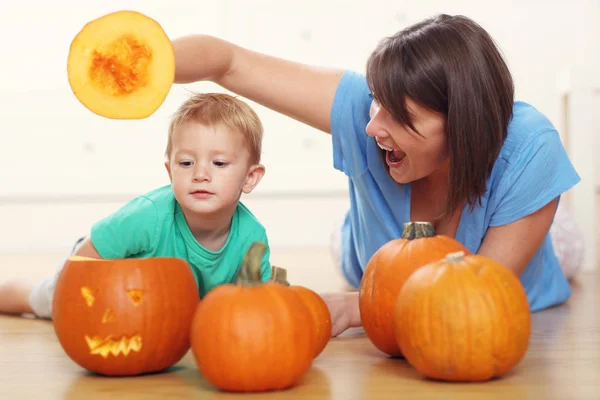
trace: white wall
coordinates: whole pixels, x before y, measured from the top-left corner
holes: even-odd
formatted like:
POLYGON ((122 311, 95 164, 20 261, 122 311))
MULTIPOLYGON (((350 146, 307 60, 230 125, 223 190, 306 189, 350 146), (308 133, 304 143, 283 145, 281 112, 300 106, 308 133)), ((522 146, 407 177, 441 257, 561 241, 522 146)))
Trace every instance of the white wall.
MULTIPOLYGON (((167 182, 161 161, 169 115, 186 95, 185 89, 224 91, 210 84, 175 86, 162 108, 153 117, 140 121, 113 121, 97 117, 82 107, 69 90, 66 74, 66 59, 72 38, 86 22, 106 13, 121 9, 134 9, 157 19, 170 37, 199 32, 214 34, 251 48, 304 62, 345 67, 362 71, 369 52, 380 38, 424 17, 440 12, 465 14, 482 23, 495 38, 506 55, 515 78, 518 97, 531 103, 547 114, 560 129, 566 126, 561 98, 570 89, 573 60, 578 49, 574 44, 585 13, 585 1, 477 1, 333 0, 307 0, 300 2, 277 0, 175 0, 171 1, 110 0, 87 2, 33 0, 29 2, 11 2, 4 5, 0 18, 0 36, 3 64, 0 76, 0 141, 0 222, 0 251, 51 251, 65 249, 64 240, 70 240, 95 220, 138 193, 167 182), (125 173, 134 175, 136 180, 122 179, 125 173)), ((245 202, 255 207, 269 229, 273 246, 327 245, 329 233, 347 205, 345 177, 332 168, 330 137, 256 105, 265 125, 264 162, 267 167, 267 175, 257 190, 245 202)), ((581 170, 582 177, 593 176, 590 171, 581 170)))

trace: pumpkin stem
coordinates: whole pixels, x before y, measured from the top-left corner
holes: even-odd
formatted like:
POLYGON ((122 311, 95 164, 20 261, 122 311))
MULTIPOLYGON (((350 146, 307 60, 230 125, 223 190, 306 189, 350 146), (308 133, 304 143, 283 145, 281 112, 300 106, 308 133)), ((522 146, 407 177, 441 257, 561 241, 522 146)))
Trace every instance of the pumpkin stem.
POLYGON ((274 282, 280 283, 286 286, 290 286, 290 284, 287 280, 287 270, 283 268, 275 266, 272 266, 272 276, 270 280, 274 282))
POLYGON ((266 250, 266 246, 263 242, 257 241, 252 243, 245 255, 235 280, 235 284, 246 286, 256 286, 262 284, 261 277, 261 273, 262 259, 266 250))
POLYGON ((402 238, 410 240, 427 237, 432 237, 436 235, 435 230, 433 226, 430 222, 415 222, 411 221, 403 224, 403 231, 402 238))
POLYGON ((465 256, 465 252, 463 251, 458 251, 456 252, 448 253, 445 258, 445 261, 449 263, 459 263, 463 261, 465 256))

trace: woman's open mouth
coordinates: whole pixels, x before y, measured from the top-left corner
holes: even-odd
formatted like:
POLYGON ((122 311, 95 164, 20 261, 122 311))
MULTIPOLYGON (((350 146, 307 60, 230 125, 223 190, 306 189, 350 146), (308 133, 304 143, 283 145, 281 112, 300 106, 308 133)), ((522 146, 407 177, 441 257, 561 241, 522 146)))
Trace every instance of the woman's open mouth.
POLYGON ((391 167, 398 167, 402 162, 407 154, 400 150, 390 148, 381 144, 377 141, 376 141, 379 147, 386 152, 386 163, 391 167))

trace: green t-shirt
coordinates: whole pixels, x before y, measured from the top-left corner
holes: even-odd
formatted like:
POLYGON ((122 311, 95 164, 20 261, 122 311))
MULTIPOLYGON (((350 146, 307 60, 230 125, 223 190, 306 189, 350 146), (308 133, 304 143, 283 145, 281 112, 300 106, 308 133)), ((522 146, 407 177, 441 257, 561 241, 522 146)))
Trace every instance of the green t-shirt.
POLYGON ((131 200, 115 212, 95 223, 91 230, 91 240, 99 254, 105 259, 161 257, 177 257, 186 260, 194 273, 201 298, 217 285, 232 282, 247 250, 254 241, 262 241, 267 247, 262 264, 262 280, 266 281, 271 278, 270 253, 265 228, 241 201, 233 214, 229 236, 221 249, 215 252, 206 249, 197 242, 188 226, 184 215, 174 196, 170 185, 166 185, 131 200))

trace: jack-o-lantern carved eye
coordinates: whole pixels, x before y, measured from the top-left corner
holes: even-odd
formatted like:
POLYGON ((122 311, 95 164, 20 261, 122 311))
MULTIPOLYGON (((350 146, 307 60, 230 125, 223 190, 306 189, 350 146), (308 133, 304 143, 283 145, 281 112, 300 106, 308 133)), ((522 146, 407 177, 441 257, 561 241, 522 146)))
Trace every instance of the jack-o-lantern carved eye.
POLYGON ((92 289, 88 288, 90 287, 81 287, 81 294, 85 301, 89 308, 93 305, 95 298, 92 289))
POLYGON ((127 291, 128 294, 132 301, 135 306, 137 306, 142 302, 144 295, 144 294, 143 290, 137 289, 132 289, 127 291))

